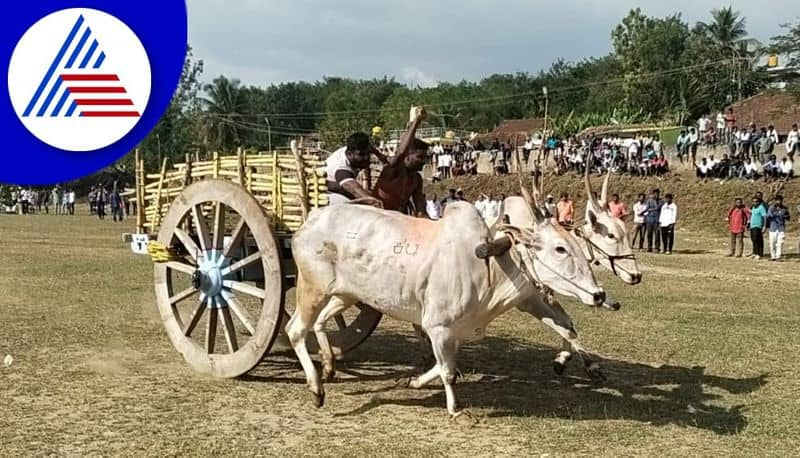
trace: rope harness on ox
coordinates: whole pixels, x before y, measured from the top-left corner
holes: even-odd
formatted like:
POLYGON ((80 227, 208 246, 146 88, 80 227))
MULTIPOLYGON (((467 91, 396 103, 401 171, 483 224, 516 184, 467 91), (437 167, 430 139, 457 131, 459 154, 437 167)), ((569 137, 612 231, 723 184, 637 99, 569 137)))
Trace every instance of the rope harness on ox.
POLYGON ((572 229, 578 237, 585 241, 589 254, 589 263, 594 262, 595 264, 599 264, 599 260, 595 255, 595 251, 599 252, 600 254, 608 259, 610 263, 612 271, 615 276, 619 276, 617 269, 629 275, 633 276, 634 274, 618 265, 617 267, 616 261, 623 260, 635 260, 635 256, 632 252, 626 255, 611 255, 596 244, 592 242, 590 238, 586 237, 580 227, 577 226, 572 229))

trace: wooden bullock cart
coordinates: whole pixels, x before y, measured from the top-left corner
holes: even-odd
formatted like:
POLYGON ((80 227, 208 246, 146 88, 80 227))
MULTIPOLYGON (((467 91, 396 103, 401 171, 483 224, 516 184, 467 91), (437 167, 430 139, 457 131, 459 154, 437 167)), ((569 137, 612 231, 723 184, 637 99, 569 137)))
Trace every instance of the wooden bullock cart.
MULTIPOLYGON (((213 155, 211 160, 198 161, 187 156, 185 162, 169 167, 166 159, 156 173, 147 173, 137 151, 135 188, 124 193, 137 201, 136 233, 128 236, 134 252, 150 255, 154 262, 154 281, 157 306, 171 342, 195 371, 223 378, 237 377, 253 369, 270 351, 288 345, 276 345, 287 318, 292 312, 294 300, 287 292, 294 287, 296 276, 290 245, 291 236, 303 223, 311 210, 327 205, 323 163, 318 155, 293 148, 291 152, 247 153, 242 151, 230 156, 213 155)), ((341 356, 361 344, 376 327, 381 317, 380 313, 367 306, 361 306, 335 318, 336 328, 329 335, 335 354, 341 356)), ((310 351, 315 353, 316 343, 310 336, 310 351)))

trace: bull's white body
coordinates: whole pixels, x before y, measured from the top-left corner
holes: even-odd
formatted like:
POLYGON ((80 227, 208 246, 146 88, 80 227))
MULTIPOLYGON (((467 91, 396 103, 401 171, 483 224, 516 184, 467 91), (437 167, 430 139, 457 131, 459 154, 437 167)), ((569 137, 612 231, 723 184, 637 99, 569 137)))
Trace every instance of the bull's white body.
POLYGON ((489 239, 490 233, 474 206, 467 203, 448 204, 445 216, 437 222, 357 205, 344 205, 314 212, 306 225, 297 232, 293 240, 293 255, 303 276, 313 275, 317 284, 328 285, 328 294, 366 303, 394 318, 426 327, 447 326, 460 340, 481 337, 487 324, 502 313, 537 294, 537 289, 524 279, 524 273, 511 264, 500 270, 493 260, 489 265, 474 255, 475 247, 489 239), (495 278, 489 286, 491 265, 495 278))
MULTIPOLYGON (((545 306, 538 289, 531 281, 535 278, 562 294, 578 298, 588 304, 595 304, 605 294, 597 284, 581 249, 568 233, 540 215, 534 218, 533 230, 504 229, 516 233, 520 240, 509 251, 486 260, 477 257, 474 249, 495 236, 470 203, 452 203, 439 221, 430 221, 360 205, 336 205, 314 211, 292 239, 293 256, 298 269, 297 308, 286 328, 288 336, 306 373, 308 383, 318 405, 324 401, 324 389, 305 346, 305 338, 312 325, 320 345, 320 353, 327 365, 333 361, 323 324, 331 317, 358 302, 363 302, 392 317, 418 325, 429 336, 436 361, 435 367, 411 383, 415 389, 440 376, 445 386, 448 411, 455 416, 455 399, 452 388, 456 373, 455 356, 462 341, 482 337, 487 324, 504 312, 516 306, 541 308, 540 316, 554 317, 557 312, 545 306)), ((570 331, 565 328, 562 337, 569 337, 570 331)), ((531 204, 529 211, 533 217, 535 210, 531 204)))

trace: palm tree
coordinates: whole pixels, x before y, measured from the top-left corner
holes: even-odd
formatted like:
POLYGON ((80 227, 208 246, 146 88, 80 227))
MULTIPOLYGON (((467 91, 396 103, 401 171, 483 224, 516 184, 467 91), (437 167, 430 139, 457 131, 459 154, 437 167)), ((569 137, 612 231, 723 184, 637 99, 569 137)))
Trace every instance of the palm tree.
POLYGON ((762 52, 762 46, 759 41, 748 37, 746 25, 746 20, 738 11, 734 11, 732 6, 724 8, 711 10, 711 23, 697 22, 696 30, 705 36, 724 58, 730 55, 731 62, 730 67, 732 80, 738 80, 739 86, 738 91, 741 100, 741 88, 742 72, 752 70, 762 52))
POLYGON ((230 149, 241 145, 242 135, 242 120, 240 115, 246 113, 248 106, 248 99, 238 79, 229 79, 224 76, 218 76, 211 84, 207 84, 203 87, 206 96, 200 98, 205 110, 203 127, 209 142, 213 148, 230 149))

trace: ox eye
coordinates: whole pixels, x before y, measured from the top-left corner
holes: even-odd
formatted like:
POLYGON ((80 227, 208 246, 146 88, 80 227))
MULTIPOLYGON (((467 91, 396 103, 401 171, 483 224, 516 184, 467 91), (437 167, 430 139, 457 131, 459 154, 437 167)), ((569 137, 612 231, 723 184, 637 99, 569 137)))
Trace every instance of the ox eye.
POLYGON ((616 239, 615 235, 613 234, 608 234, 608 238, 613 240, 616 239))
POLYGON ((566 248, 562 246, 558 246, 556 249, 556 252, 560 254, 566 254, 567 252, 566 248))

